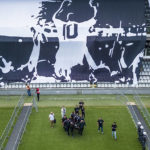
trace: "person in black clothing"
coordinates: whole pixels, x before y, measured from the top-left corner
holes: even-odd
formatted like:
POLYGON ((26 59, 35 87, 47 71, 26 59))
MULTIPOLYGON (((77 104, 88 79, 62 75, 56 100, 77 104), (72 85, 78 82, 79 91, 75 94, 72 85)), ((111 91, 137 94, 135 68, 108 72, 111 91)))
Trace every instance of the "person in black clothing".
POLYGON ((85 123, 84 119, 83 121, 82 119, 79 124, 79 134, 82 135, 84 129, 85 123))
POLYGON ((78 115, 77 118, 77 123, 79 124, 81 120, 81 116, 78 115))
POLYGON ((73 136, 74 127, 74 123, 71 119, 70 123, 70 127, 71 135, 73 136))
POLYGON ((78 126, 81 120, 80 116, 79 115, 75 115, 74 120, 74 121, 76 125, 76 128, 78 126))
POLYGON ((82 107, 81 108, 82 117, 85 118, 85 110, 84 106, 82 107))
POLYGON ((116 128, 117 128, 116 122, 115 121, 112 125, 112 137, 116 138, 114 139, 117 140, 116 132, 116 128))
POLYGON ((80 117, 80 121, 85 119, 84 118, 84 116, 83 118, 81 114, 79 117, 80 117))
POLYGON ((84 103, 85 102, 81 101, 79 103, 79 109, 83 110, 81 109, 84 107, 84 103))
POLYGON ((83 120, 85 119, 81 116, 83 115, 78 115, 77 118, 77 123, 79 124, 81 120, 83 120))
POLYGON ((146 132, 143 132, 142 143, 142 150, 145 150, 146 148, 146 139, 147 141, 146 136, 146 132))
POLYGON ((75 114, 73 111, 71 114, 71 119, 74 120, 75 114))
POLYGON ((64 117, 62 119, 62 125, 64 128, 64 121, 68 119, 67 118, 65 114, 64 117))
POLYGON ((75 114, 74 117, 74 122, 77 123, 78 117, 79 116, 75 114))
POLYGON ((140 143, 142 143, 143 134, 144 130, 144 127, 142 125, 140 128, 139 139, 140 143))
POLYGON ((99 118, 97 122, 98 124, 98 132, 101 130, 102 135, 104 133, 103 130, 103 126, 104 120, 101 118, 99 118))
POLYGON ((70 135, 69 132, 70 124, 70 120, 68 119, 64 121, 64 128, 68 135, 70 135))
POLYGON ((79 108, 77 104, 75 108, 74 108, 76 116, 77 115, 79 115, 79 108))
POLYGON ((141 122, 139 122, 137 123, 138 135, 138 139, 140 139, 141 126, 141 122))
POLYGON ((64 120, 63 125, 65 131, 67 131, 67 120, 64 120))

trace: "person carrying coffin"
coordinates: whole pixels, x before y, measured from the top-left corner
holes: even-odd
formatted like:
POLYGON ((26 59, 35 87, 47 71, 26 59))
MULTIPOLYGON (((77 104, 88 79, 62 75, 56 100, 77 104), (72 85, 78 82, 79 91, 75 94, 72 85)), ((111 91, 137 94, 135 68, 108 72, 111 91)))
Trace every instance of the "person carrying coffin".
POLYGON ((74 108, 76 116, 77 115, 79 115, 79 108, 77 104, 75 108, 74 108))
POLYGON ((84 129, 85 123, 84 119, 83 121, 82 119, 79 124, 79 134, 82 135, 84 129))
POLYGON ((64 121, 64 128, 68 135, 70 135, 69 131, 70 127, 70 120, 68 119, 64 121))
POLYGON ((71 135, 74 136, 73 132, 75 127, 74 123, 71 119, 70 123, 70 127, 71 135))
POLYGON ((84 105, 81 109, 82 117, 85 118, 85 110, 84 105))
POLYGON ((74 119, 75 115, 74 111, 73 111, 70 116, 73 121, 74 119))
POLYGON ((65 114, 64 117, 62 119, 62 125, 64 128, 64 123, 66 119, 67 121, 67 118, 65 114))

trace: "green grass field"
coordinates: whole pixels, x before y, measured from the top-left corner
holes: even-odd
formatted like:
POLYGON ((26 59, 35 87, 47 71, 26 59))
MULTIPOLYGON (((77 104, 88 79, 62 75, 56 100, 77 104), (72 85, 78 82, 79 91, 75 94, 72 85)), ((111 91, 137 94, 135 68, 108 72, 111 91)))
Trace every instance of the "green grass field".
POLYGON ((11 116, 15 106, 16 106, 17 103, 19 99, 19 96, 7 96, 9 97, 5 96, 0 96, 0 135, 1 137, 2 133, 4 130, 11 116))
POLYGON ((0 135, 1 137, 2 133, 6 126, 11 116, 13 109, 14 108, 0 108, 0 135))
MULTIPOLYGON (((141 150, 141 146, 137 139, 137 134, 135 126, 127 109, 119 100, 116 100, 116 95, 48 95, 46 96, 41 96, 40 101, 38 103, 39 111, 37 114, 33 108, 33 110, 28 123, 26 130, 24 134, 20 145, 18 150, 43 150, 41 149, 48 150, 50 149, 55 150, 67 150, 65 149, 74 150, 95 150, 99 149, 104 150, 141 150), (61 124, 61 120, 60 109, 62 105, 65 105, 67 109, 67 116, 69 116, 73 109, 76 104, 78 104, 79 100, 83 100, 85 103, 86 112, 86 116, 85 120, 87 125, 84 130, 83 136, 79 136, 76 131, 74 138, 66 134, 63 129, 61 124), (104 136, 97 132, 97 119, 101 116, 104 120, 104 136), (48 116, 51 111, 53 111, 57 120, 55 128, 50 128, 50 124, 48 118, 48 116), (115 120, 118 126, 117 131, 117 136, 118 138, 116 142, 111 135, 111 125, 115 120)), ((0 97, 0 119, 5 120, 4 127, 7 122, 9 120, 9 116, 13 109, 19 98, 14 96, 12 96, 9 100, 4 97, 0 97)), ((149 98, 141 99, 150 111, 149 98)), ((134 101, 133 96, 128 94, 129 101, 134 101)), ((24 102, 31 102, 32 98, 26 98, 24 102)), ((2 126, 2 120, 0 123, 0 130, 5 129, 2 126)))
MULTIPOLYGON (((75 133, 75 137, 73 138, 67 135, 62 128, 61 124, 60 113, 60 107, 54 107, 40 108, 38 113, 33 112, 30 118, 30 122, 28 125, 20 146, 18 150, 42 150, 42 149, 46 150, 50 149, 57 150, 66 150, 64 149, 74 150, 77 148, 80 150, 96 150, 98 147, 102 150, 132 150, 140 150, 141 148, 138 142, 137 137, 136 130, 128 112, 126 108, 122 106, 115 107, 111 106, 105 107, 106 106, 101 107, 97 106, 93 107, 89 106, 91 107, 86 107, 86 122, 87 126, 86 126, 82 137, 77 134, 79 133, 75 133), (105 120, 104 128, 104 136, 97 132, 97 120, 101 116, 105 120), (113 121, 117 121, 118 128, 117 131, 118 140, 116 141, 112 139, 111 132, 111 125, 113 121), (48 119, 48 115, 50 111, 54 111, 57 121, 55 128, 51 128, 48 119)), ((71 107, 67 107, 68 116, 73 108, 71 107)))

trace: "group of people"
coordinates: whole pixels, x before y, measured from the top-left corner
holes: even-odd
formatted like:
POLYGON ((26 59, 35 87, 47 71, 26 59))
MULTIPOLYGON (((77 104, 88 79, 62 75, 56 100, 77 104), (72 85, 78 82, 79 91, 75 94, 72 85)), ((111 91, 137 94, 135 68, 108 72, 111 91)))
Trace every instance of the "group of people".
POLYGON ((74 109, 75 114, 79 115, 81 110, 81 114, 82 118, 85 118, 85 113, 84 102, 82 101, 80 101, 78 106, 77 104, 76 107, 74 109))
MULTIPOLYGON (((31 89, 29 85, 27 83, 26 86, 28 96, 31 96, 31 89)), ((39 102, 40 98, 40 92, 39 88, 36 88, 37 99, 39 102)))
POLYGON ((71 114, 70 118, 67 118, 66 114, 62 119, 62 125, 64 129, 67 133, 69 136, 71 131, 71 135, 74 136, 74 129, 77 129, 80 135, 82 135, 84 128, 84 127, 86 124, 84 118, 83 118, 80 116, 76 114, 71 114))
MULTIPOLYGON (((77 104, 76 106, 71 114, 69 118, 67 118, 66 113, 66 109, 63 105, 61 109, 62 125, 64 129, 67 133, 69 135, 70 135, 70 131, 72 136, 74 135, 74 129, 78 129, 80 135, 82 135, 84 128, 84 127, 86 124, 84 119, 85 117, 85 113, 84 102, 82 101, 80 101, 78 106, 77 104)), ((140 142, 142 145, 143 150, 145 150, 146 146, 146 131, 145 133, 144 128, 141 123, 142 122, 138 122, 138 138, 140 142)), ((103 126, 104 120, 101 118, 100 117, 97 121, 98 127, 98 132, 102 131, 101 132, 103 135, 104 133, 103 126)), ((56 124, 56 118, 55 120, 54 114, 52 111, 49 115, 50 125, 53 129, 54 125, 55 122, 56 124)), ((117 127, 117 126, 116 122, 114 122, 111 127, 112 127, 112 138, 113 136, 116 141, 117 139, 116 131, 117 127)), ((30 86, 26 84, 26 87, 28 96, 31 96, 31 93, 30 86)), ((40 98, 40 93, 39 88, 36 88, 37 98, 38 102, 40 98)))
POLYGON ((77 129, 80 135, 82 135, 84 128, 84 127, 86 124, 84 119, 85 117, 85 115, 84 102, 80 101, 79 103, 79 107, 77 104, 76 107, 75 106, 74 110, 71 114, 69 118, 67 118, 66 113, 66 108, 63 106, 61 109, 62 121, 62 125, 64 129, 67 133, 69 136, 71 131, 71 135, 74 136, 74 129, 77 129), (81 115, 80 113, 81 110, 81 115))
MULTIPOLYGON (((84 127, 86 126, 85 119, 85 113, 84 102, 82 101, 80 101, 78 106, 77 104, 76 107, 75 107, 73 112, 71 114, 69 118, 67 118, 66 113, 66 109, 63 105, 61 109, 62 125, 66 133, 69 135, 72 134, 70 135, 74 136, 74 131, 75 129, 78 130, 79 134, 82 135, 83 133, 84 127)), ((97 121, 98 128, 98 132, 102 131, 101 132, 103 135, 104 133, 103 126, 104 122, 105 121, 101 118, 100 117, 97 121)), ((112 127, 112 136, 116 141, 117 139, 117 137, 116 132, 117 126, 116 122, 114 122, 111 127, 112 127)), ((52 111, 49 116, 50 122, 50 126, 53 127, 54 127, 55 119, 54 114, 52 111)))
MULTIPOLYGON (((103 126, 104 120, 101 118, 100 117, 97 121, 98 127, 98 132, 102 131, 101 132, 103 135, 104 133, 103 126)), ((112 127, 112 138, 113 136, 116 141, 117 139, 116 131, 117 127, 117 126, 116 122, 114 122, 111 127, 112 127)))
POLYGON ((144 130, 144 128, 141 123, 141 122, 136 123, 138 124, 138 138, 142 146, 142 149, 145 150, 146 148, 146 139, 147 141, 146 136, 147 135, 146 132, 144 130))
MULTIPOLYGON (((69 118, 67 118, 66 113, 66 109, 63 105, 61 109, 62 125, 64 129, 67 133, 69 135, 70 135, 70 131, 72 136, 74 135, 74 129, 78 129, 80 135, 82 135, 84 128, 84 127, 86 124, 84 119, 85 117, 85 113, 84 102, 82 101, 80 101, 78 106, 77 104, 73 112, 71 114, 69 118)), ((143 150, 145 150, 146 144, 146 132, 144 130, 143 125, 142 127, 141 122, 138 122, 138 138, 140 142, 142 145, 143 150)), ((100 130, 103 135, 104 133, 103 126, 104 120, 101 118, 100 117, 97 121, 98 127, 98 132, 100 132, 100 130)), ((55 120, 54 114, 52 111, 49 115, 50 125, 53 129, 54 125, 55 122, 56 124, 56 118, 55 120)), ((116 131, 117 127, 117 126, 116 122, 114 122, 111 127, 112 127, 112 138, 113 136, 116 141, 117 139, 116 131)), ((28 96, 31 96, 31 90, 29 85, 27 83, 26 86, 28 96)), ((37 99, 39 102, 40 96, 40 92, 39 88, 36 88, 37 99)))

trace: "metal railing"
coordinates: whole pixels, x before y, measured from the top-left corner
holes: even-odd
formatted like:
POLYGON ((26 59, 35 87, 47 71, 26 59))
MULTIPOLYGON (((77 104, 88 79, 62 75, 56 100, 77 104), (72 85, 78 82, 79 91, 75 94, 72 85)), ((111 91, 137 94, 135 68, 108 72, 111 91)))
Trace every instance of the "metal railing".
MULTIPOLYGON (((138 116, 136 114, 132 105, 128 104, 130 102, 127 96, 121 93, 122 94, 117 95, 116 99, 121 101, 121 102, 127 106, 128 110, 131 115, 133 121, 137 129, 137 124, 139 121, 138 116)), ((150 140, 147 134, 146 150, 150 150, 150 140)))
POLYGON ((8 123, 2 134, 0 138, 0 150, 4 148, 3 147, 6 139, 6 137, 7 139, 10 133, 10 131, 13 125, 18 114, 18 113, 22 107, 24 102, 24 96, 26 95, 22 94, 17 105, 14 110, 8 123))
MULTIPOLYGON (((144 87, 142 88, 147 87, 145 88, 150 87, 150 79, 149 82, 148 82, 144 80, 139 80, 138 84, 136 85, 131 84, 110 82, 97 82, 97 84, 91 84, 88 82, 62 82, 56 83, 58 82, 50 83, 31 83, 29 84, 30 88, 48 88, 52 89, 59 88, 63 89, 66 88, 66 89, 71 88, 87 88, 85 89, 90 88, 88 89, 93 88, 127 88, 144 87)), ((0 86, 0 89, 2 89, 6 91, 10 89, 24 89, 26 88, 25 83, 19 82, 16 83, 14 82, 15 83, 5 84, 2 86, 0 86)), ((143 73, 146 73, 147 77, 150 73, 148 72, 141 72, 141 75, 146 75, 143 73)))
POLYGON ((26 131, 26 127, 29 121, 29 118, 32 112, 32 109, 34 107, 37 113, 38 111, 38 107, 36 101, 35 94, 33 90, 30 91, 33 93, 32 106, 31 110, 29 107, 28 109, 28 113, 27 111, 26 118, 24 120, 26 119, 27 121, 25 123, 24 128, 22 132, 20 132, 20 136, 18 137, 20 137, 19 142, 16 146, 18 146, 14 148, 18 150, 20 142, 21 142, 23 136, 25 131, 26 131))
POLYGON ((117 97, 115 97, 123 103, 123 104, 127 106, 129 112, 136 127, 137 127, 137 122, 139 121, 137 116, 134 110, 133 105, 129 105, 130 102, 127 96, 121 93, 122 94, 117 95, 117 97))
POLYGON ((141 99, 138 95, 134 95, 134 98, 138 106, 143 114, 143 115, 147 121, 150 128, 150 114, 146 107, 145 106, 141 99))
POLYGON ((36 96, 34 92, 32 90, 33 95, 33 99, 32 102, 34 109, 35 107, 36 112, 38 112, 38 106, 36 102, 36 97, 35 99, 36 96))
MULTIPOLYGON (((138 92, 137 94, 135 90, 134 100, 135 98, 136 104, 137 104, 145 119, 146 119, 149 126, 150 128, 150 114, 146 107, 142 101, 139 95, 138 96, 138 92)), ((147 134, 147 141, 146 146, 147 144, 147 149, 150 150, 150 138, 147 134)))
POLYGON ((29 118, 32 111, 32 107, 31 109, 32 106, 29 106, 26 114, 21 126, 21 130, 20 128, 19 133, 16 139, 16 141, 12 149, 13 150, 17 150, 21 141, 23 136, 26 129, 26 126, 29 121, 29 118))

